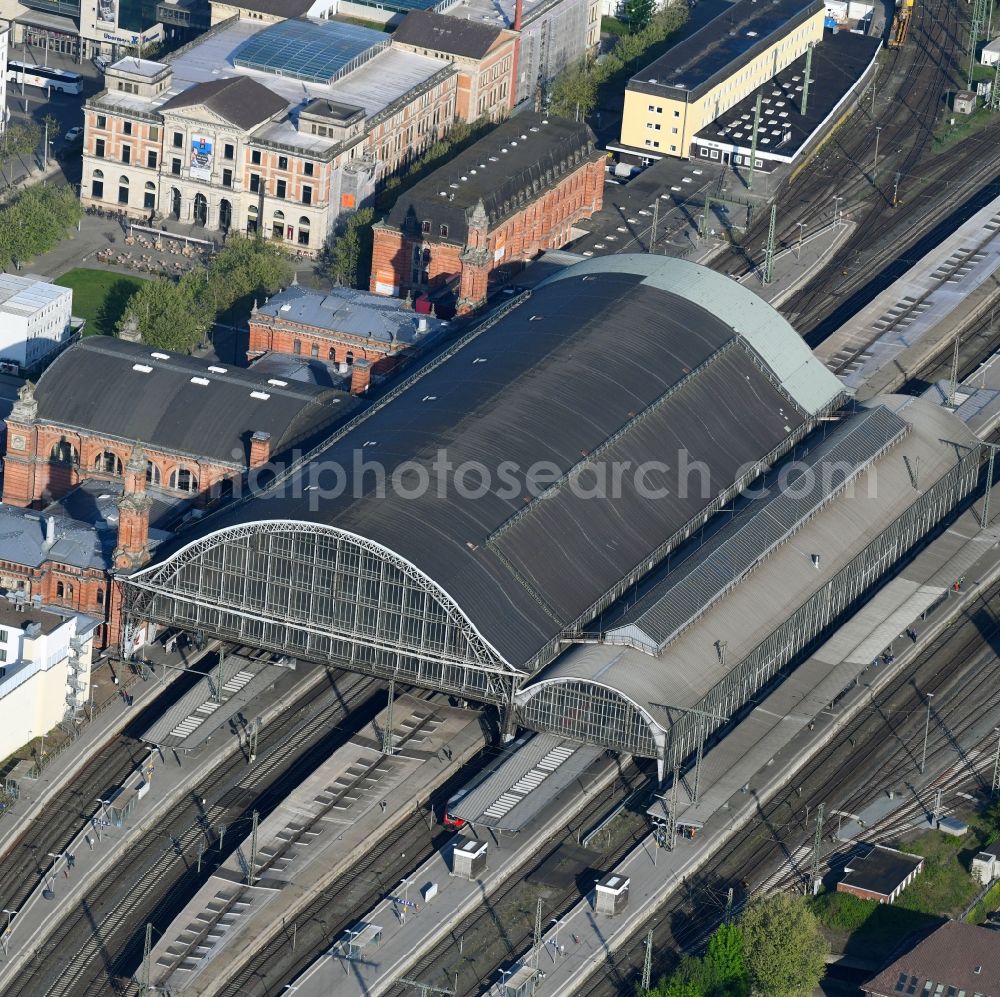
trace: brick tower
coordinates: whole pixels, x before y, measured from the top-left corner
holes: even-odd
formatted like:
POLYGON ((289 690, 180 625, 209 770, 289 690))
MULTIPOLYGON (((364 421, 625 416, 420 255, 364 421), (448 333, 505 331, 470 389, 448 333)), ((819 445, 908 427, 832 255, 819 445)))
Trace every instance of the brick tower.
POLYGON ((466 314, 476 309, 486 302, 490 269, 493 261, 489 245, 489 219, 482 199, 479 199, 468 218, 468 235, 466 247, 461 257, 462 267, 457 308, 458 314, 466 314))
POLYGON ((136 442, 124 470, 124 490, 119 502, 118 542, 114 554, 114 566, 117 571, 134 571, 149 561, 148 543, 150 498, 146 493, 147 460, 141 445, 136 442))
POLYGON ((37 438, 36 425, 38 407, 33 384, 27 380, 18 391, 18 397, 6 422, 7 430, 6 449, 4 457, 3 502, 23 507, 30 506, 34 500, 37 438))

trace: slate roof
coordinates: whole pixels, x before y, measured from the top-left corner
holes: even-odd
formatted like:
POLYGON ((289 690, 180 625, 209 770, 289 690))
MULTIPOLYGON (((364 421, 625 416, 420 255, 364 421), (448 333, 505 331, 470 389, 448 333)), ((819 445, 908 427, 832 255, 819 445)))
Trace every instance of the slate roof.
POLYGON ((286 100, 252 78, 245 76, 236 76, 194 85, 166 101, 158 110, 164 111, 199 105, 203 105, 227 121, 244 130, 250 130, 287 109, 288 105, 286 100))
POLYGON ((204 520, 177 540, 177 546, 231 525, 274 519, 324 523, 370 539, 398 553, 451 594, 478 630, 510 664, 531 669, 548 659, 550 642, 630 576, 646 572, 648 559, 701 518, 702 510, 752 462, 785 448, 815 417, 842 398, 841 384, 818 363, 798 335, 770 306, 730 279, 686 261, 650 256, 621 256, 574 266, 535 289, 522 304, 461 340, 443 361, 420 370, 408 386, 337 435, 286 482, 204 520), (680 448, 710 468, 710 489, 645 495, 632 476, 625 476, 619 497, 590 497, 567 486, 567 474, 598 451, 603 464, 668 460, 673 464, 680 448), (388 481, 400 463, 414 461, 445 489, 430 487, 417 498, 389 488, 384 498, 372 494, 377 476, 352 477, 358 459, 381 462, 388 481), (453 466, 477 460, 492 475, 492 488, 472 499, 433 467, 442 450, 453 466), (355 483, 320 503, 307 490, 317 472, 334 464, 355 483), (545 465, 549 461, 561 483, 550 498, 530 498, 526 477, 545 465), (500 476, 503 461, 518 467, 513 486, 500 476))
POLYGON ((922 857, 906 853, 883 846, 876 846, 864 857, 850 860, 849 870, 839 884, 886 896, 891 895, 900 885, 923 861, 922 857))
POLYGON ((958 921, 948 921, 860 988, 874 997, 923 997, 924 993, 953 994, 961 992, 970 997, 998 997, 1000 993, 1000 934, 987 928, 958 921))
POLYGON ((525 112, 509 119, 399 196, 385 223, 405 230, 419 231, 423 220, 431 221, 431 241, 437 238, 442 224, 448 225, 447 241, 465 244, 469 217, 479 201, 483 202, 491 228, 504 218, 541 196, 543 192, 588 161, 602 158, 604 153, 594 148, 594 136, 586 123, 525 112), (534 192, 535 181, 540 181, 539 190, 534 192))
POLYGON ((267 303, 259 307, 252 320, 259 323, 264 318, 268 325, 280 327, 284 323, 309 326, 333 333, 338 332, 389 346, 409 346, 448 324, 433 317, 418 315, 400 299, 349 288, 335 288, 328 293, 315 292, 297 285, 288 288, 271 297, 267 303), (426 330, 418 335, 421 318, 426 330))
POLYGON ((40 378, 35 390, 40 421, 129 441, 137 440, 150 447, 240 466, 249 452, 249 438, 256 430, 271 433, 271 455, 278 455, 292 447, 317 443, 358 404, 355 399, 341 391, 304 384, 275 385, 256 372, 227 366, 212 370, 213 365, 193 357, 164 355, 148 346, 95 335, 81 340, 63 352, 40 378), (207 380, 207 385, 192 381, 194 377, 207 380), (264 393, 268 398, 253 397, 252 392, 264 393))
POLYGON ((393 42, 458 56, 479 59, 485 56, 503 33, 503 28, 471 20, 449 16, 428 10, 412 10, 403 20, 392 35, 393 42))

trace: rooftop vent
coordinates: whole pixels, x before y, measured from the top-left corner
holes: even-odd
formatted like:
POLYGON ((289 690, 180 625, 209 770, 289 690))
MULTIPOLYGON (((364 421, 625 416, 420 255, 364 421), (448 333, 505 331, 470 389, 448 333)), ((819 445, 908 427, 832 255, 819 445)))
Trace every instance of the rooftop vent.
POLYGON ((287 303, 281 305, 279 310, 282 312, 289 312, 291 309, 291 305, 287 303))
POLYGON ((210 365, 207 369, 211 372, 221 374, 227 373, 227 368, 215 365, 210 365))
POLYGON ((270 385, 278 387, 287 387, 288 382, 280 379, 275 378, 271 378, 266 382, 270 385))
POLYGON ((500 149, 502 154, 506 154, 509 151, 508 148, 504 147, 500 149))
POLYGON ((758 32, 752 30, 748 30, 746 33, 747 37, 754 38, 758 36, 758 32))
POLYGON ((210 380, 206 378, 197 376, 190 377, 190 383, 206 386, 210 384, 210 380))
POLYGON ((253 398, 261 400, 267 400, 270 398, 270 394, 265 392, 254 390, 256 391, 251 391, 250 396, 253 398))
POLYGON ((148 365, 136 363, 137 364, 133 364, 132 369, 137 372, 144 373, 148 373, 152 372, 153 368, 148 365))
POLYGON ((153 352, 150 354, 152 358, 163 360, 170 360, 170 355, 160 352, 153 352))

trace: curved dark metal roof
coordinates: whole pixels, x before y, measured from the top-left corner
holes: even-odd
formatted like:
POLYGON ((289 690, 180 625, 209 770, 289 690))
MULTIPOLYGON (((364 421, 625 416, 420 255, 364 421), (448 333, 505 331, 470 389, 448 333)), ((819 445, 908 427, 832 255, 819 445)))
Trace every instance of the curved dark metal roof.
POLYGON ((101 336, 84 338, 64 351, 40 378, 35 389, 39 421, 129 441, 140 441, 150 447, 237 465, 244 464, 253 432, 269 432, 271 453, 275 456, 295 446, 314 446, 357 407, 357 400, 339 390, 300 383, 270 383, 266 377, 245 369, 213 365, 192 357, 171 355, 144 345, 101 336))
POLYGON ((796 333, 770 307, 733 281, 693 264, 660 257, 617 257, 613 262, 579 265, 545 283, 505 314, 476 328, 440 361, 425 368, 384 404, 374 406, 268 492, 207 518, 194 528, 199 536, 240 523, 281 519, 327 524, 378 542, 409 561, 451 595, 476 628, 511 665, 534 667, 552 656, 552 642, 566 629, 591 618, 595 602, 605 604, 689 530, 749 466, 783 450, 842 395, 840 385, 813 357, 796 333), (608 498, 592 497, 595 475, 587 459, 603 469, 624 468, 617 488, 609 479, 608 498), (482 490, 478 470, 459 483, 443 462, 455 469, 470 461, 489 471, 492 487, 482 490), (697 467, 689 492, 673 484, 684 461, 697 467), (640 481, 631 471, 650 461, 663 461, 667 470, 649 469, 640 481), (715 300, 715 310, 696 302, 715 300))

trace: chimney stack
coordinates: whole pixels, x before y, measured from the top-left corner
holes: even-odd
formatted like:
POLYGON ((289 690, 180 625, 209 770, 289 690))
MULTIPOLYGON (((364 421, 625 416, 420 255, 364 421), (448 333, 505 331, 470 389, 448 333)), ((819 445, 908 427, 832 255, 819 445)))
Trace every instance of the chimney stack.
POLYGON ((523 9, 523 0, 515 0, 515 12, 514 21, 512 27, 514 31, 520 32, 522 27, 523 9))
POLYGON ((270 459, 270 444, 271 438, 270 434, 264 431, 257 431, 252 434, 250 446, 249 468, 257 468, 267 464, 270 459))
POLYGON ((352 394, 362 394, 367 391, 370 383, 372 365, 370 361, 363 358, 354 360, 352 367, 350 389, 352 394))
POLYGON ((45 538, 43 544, 43 551, 48 552, 54 544, 56 540, 55 519, 53 516, 47 516, 45 523, 45 538))

